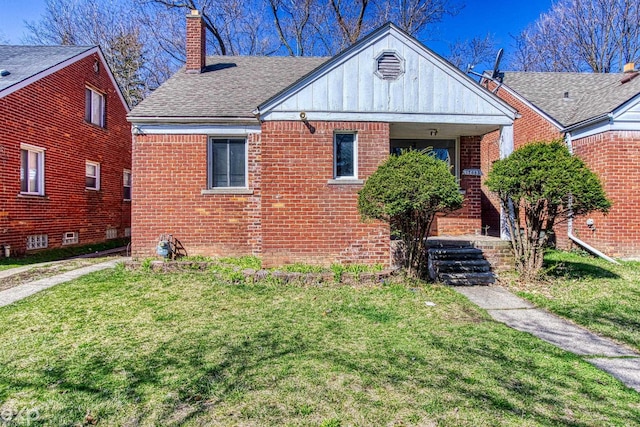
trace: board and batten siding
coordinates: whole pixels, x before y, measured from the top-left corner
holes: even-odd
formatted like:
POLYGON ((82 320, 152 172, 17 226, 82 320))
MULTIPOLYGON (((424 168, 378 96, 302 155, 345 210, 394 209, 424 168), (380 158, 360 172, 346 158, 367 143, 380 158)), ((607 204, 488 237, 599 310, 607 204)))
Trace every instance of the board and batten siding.
POLYGON ((442 122, 459 123, 490 123, 509 124, 508 112, 489 93, 427 49, 417 43, 411 42, 401 33, 390 31, 341 61, 337 62, 320 74, 290 90, 262 111, 264 120, 285 119, 285 113, 306 112, 325 113, 321 119, 330 119, 332 114, 349 113, 365 118, 372 113, 387 114, 389 118, 401 114, 408 118, 413 115, 440 117, 442 122), (386 80, 376 75, 377 60, 382 53, 393 51, 403 60, 404 72, 395 80, 386 80))

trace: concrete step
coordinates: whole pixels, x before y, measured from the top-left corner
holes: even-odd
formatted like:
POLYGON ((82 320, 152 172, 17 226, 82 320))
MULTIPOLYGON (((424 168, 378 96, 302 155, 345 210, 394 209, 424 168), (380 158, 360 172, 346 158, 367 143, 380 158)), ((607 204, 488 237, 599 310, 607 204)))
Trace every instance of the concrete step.
POLYGON ((491 266, 489 262, 483 259, 475 259, 471 260, 432 260, 434 270, 438 273, 444 273, 487 272, 491 270, 491 266))
POLYGON ((449 285, 460 286, 489 285, 495 283, 495 277, 493 273, 489 272, 482 273, 444 273, 438 275, 438 279, 443 283, 449 285))
POLYGON ((483 259, 483 252, 479 249, 468 247, 466 248, 432 248, 428 250, 429 257, 434 260, 478 260, 483 259))

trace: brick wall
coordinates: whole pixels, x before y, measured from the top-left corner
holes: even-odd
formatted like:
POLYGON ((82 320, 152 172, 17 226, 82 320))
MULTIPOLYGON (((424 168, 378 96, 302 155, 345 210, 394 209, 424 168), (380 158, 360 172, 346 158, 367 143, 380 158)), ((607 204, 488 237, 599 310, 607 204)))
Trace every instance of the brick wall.
POLYGON ((480 233, 481 223, 481 183, 482 177, 462 174, 463 169, 480 169, 480 148, 481 136, 467 137, 460 137, 460 168, 461 172, 460 187, 464 194, 464 201, 461 209, 444 216, 437 216, 435 223, 435 234, 440 235, 452 235, 473 234, 480 233))
MULTIPOLYGON (((530 142, 541 141, 547 141, 563 137, 557 127, 508 92, 502 88, 496 93, 519 112, 520 116, 514 120, 514 150, 530 142)), ((500 158, 499 141, 500 133, 496 131, 484 136, 481 141, 481 167, 483 174, 481 192, 482 226, 488 226, 489 235, 500 236, 500 205, 496 196, 488 190, 484 183, 492 166, 493 162, 500 158)), ((566 240, 566 231, 563 236, 558 235, 566 240)))
POLYGON ((124 237, 124 228, 130 226, 130 202, 123 202, 123 170, 131 167, 131 133, 125 110, 102 63, 98 75, 92 70, 97 54, 80 60, 13 93, 0 99, 0 245, 10 244, 15 253, 23 253, 26 249, 26 237, 33 234, 48 234, 49 248, 60 246, 63 232, 79 231, 79 244, 105 241, 107 228, 116 228, 120 237, 124 237), (20 143, 30 144, 45 149, 45 196, 20 196, 20 143), (106 100, 106 127, 102 128, 85 122, 85 84, 104 92, 106 100), (85 164, 87 160, 99 162, 101 167, 101 187, 99 191, 85 190, 85 164))
POLYGON ((594 213, 584 217, 579 217, 574 220, 574 233, 577 237, 612 257, 640 257, 640 131, 611 131, 572 141, 575 154, 585 161, 588 167, 599 175, 608 198, 612 201, 612 207, 608 215, 594 213), (586 226, 587 217, 595 220, 595 231, 586 226))
POLYGON ((262 247, 264 263, 270 265, 297 262, 329 264, 333 262, 361 262, 390 264, 390 242, 388 225, 377 222, 362 222, 357 210, 357 192, 363 185, 339 185, 327 183, 333 176, 333 135, 335 130, 357 131, 358 151, 358 177, 366 180, 389 155, 389 123, 323 122, 309 123, 315 128, 313 134, 303 122, 291 122, 267 122, 263 124, 262 177, 262 247))
POLYGON ((134 135, 133 179, 134 195, 132 211, 132 249, 134 257, 154 256, 160 234, 171 234, 182 242, 189 255, 232 256, 252 254, 260 255, 261 244, 260 217, 260 169, 261 143, 259 134, 251 134, 248 139, 249 163, 248 167, 249 185, 253 194, 201 194, 207 187, 207 135, 134 135))

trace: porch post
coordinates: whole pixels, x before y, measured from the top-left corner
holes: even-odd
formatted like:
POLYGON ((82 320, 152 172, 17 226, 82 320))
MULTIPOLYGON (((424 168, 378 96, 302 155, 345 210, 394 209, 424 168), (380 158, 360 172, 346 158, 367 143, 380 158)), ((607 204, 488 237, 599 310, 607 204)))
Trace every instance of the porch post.
MULTIPOLYGON (((514 140, 513 125, 506 125, 500 127, 500 136, 499 143, 500 159, 504 159, 512 153, 514 149, 514 140)), ((501 207, 500 220, 500 233, 501 239, 505 240, 509 240, 510 238, 506 220, 507 220, 506 214, 501 207)))

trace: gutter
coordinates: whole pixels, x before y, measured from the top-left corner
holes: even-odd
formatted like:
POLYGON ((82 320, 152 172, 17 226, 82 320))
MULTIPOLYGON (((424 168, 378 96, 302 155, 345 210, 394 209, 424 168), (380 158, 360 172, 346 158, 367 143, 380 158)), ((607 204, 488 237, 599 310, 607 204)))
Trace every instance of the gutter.
MULTIPOLYGON (((611 113, 606 113, 591 118, 575 124, 562 128, 561 131, 567 133, 567 134, 573 130, 587 126, 592 124, 601 122, 607 120, 611 120, 613 116, 611 113)), ((569 139, 568 144, 571 152, 571 144, 569 139)))
MULTIPOLYGON (((595 255, 604 259, 609 262, 619 265, 621 264, 614 259, 608 256, 599 250, 588 244, 577 237, 573 233, 573 214, 571 211, 571 206, 572 200, 570 197, 569 202, 569 212, 570 210, 567 226, 567 235, 569 239, 589 252, 595 255)), ((566 132, 565 137, 566 142, 570 153, 573 155, 572 141, 570 132, 566 132)))

